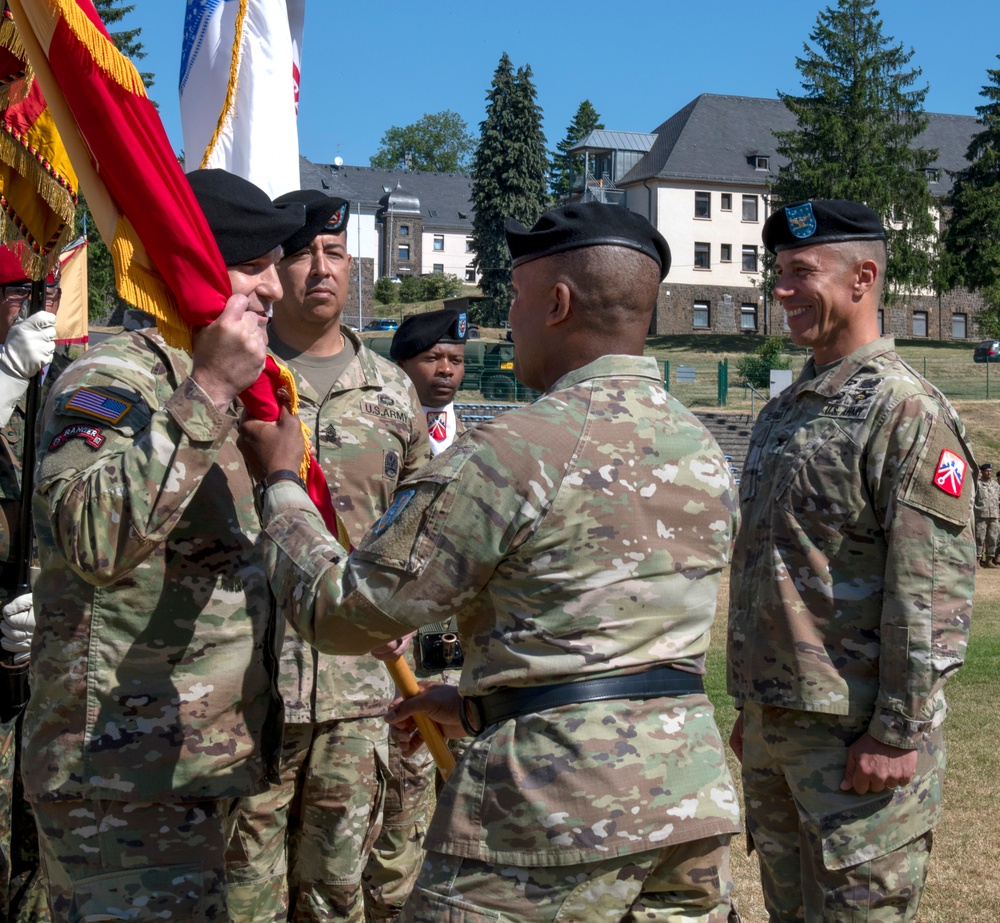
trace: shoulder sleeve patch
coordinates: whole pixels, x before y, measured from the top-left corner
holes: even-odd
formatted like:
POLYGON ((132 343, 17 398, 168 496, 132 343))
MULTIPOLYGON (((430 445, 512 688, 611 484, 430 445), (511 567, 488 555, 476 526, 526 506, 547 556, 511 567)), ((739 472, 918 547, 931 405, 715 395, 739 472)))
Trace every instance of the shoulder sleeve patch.
POLYGON ((130 402, 103 393, 91 388, 84 387, 77 389, 64 406, 64 412, 73 412, 99 419, 112 424, 116 424, 128 413, 132 406, 130 402))
POLYGON ((957 525, 964 525, 969 521, 975 492, 975 485, 968 458, 956 436, 948 426, 939 421, 935 427, 929 444, 918 464, 903 498, 908 503, 957 525))

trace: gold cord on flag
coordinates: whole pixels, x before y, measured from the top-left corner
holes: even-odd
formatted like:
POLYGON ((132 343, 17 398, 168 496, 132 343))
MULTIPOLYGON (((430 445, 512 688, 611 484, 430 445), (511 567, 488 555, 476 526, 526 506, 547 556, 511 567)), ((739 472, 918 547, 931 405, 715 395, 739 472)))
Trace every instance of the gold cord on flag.
POLYGON ((244 25, 248 7, 247 0, 239 0, 239 7, 235 24, 235 32, 230 65, 230 72, 225 100, 214 132, 207 146, 200 164, 200 169, 206 168, 212 153, 227 122, 231 115, 238 86, 239 69, 244 25))
POLYGON ((146 92, 141 76, 130 59, 119 52, 115 46, 105 38, 74 0, 54 0, 60 15, 77 40, 87 48, 97 66, 108 76, 128 91, 138 96, 146 97, 146 92))

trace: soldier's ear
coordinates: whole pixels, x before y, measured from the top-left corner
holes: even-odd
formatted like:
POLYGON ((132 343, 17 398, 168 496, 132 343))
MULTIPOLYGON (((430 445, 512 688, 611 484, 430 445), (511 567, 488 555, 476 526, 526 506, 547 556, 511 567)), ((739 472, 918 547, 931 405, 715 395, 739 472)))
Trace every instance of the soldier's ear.
POLYGON ((563 282, 556 282, 552 289, 552 297, 546 318, 546 326, 552 327, 564 322, 572 316, 572 298, 570 288, 563 282))

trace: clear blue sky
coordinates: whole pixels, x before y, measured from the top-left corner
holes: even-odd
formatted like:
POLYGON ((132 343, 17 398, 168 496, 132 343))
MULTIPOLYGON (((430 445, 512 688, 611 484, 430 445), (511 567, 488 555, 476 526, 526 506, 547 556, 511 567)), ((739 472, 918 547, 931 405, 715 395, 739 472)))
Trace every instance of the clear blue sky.
MULTIPOLYGON (((410 124, 426 113, 449 109, 459 112, 475 135, 485 114, 485 96, 501 53, 507 51, 515 67, 530 64, 550 150, 561 140, 581 100, 590 99, 608 129, 649 132, 701 92, 775 98, 776 91, 797 92, 801 83, 795 64, 824 4, 803 0, 684 2, 661 0, 601 3, 590 0, 436 0, 432 2, 307 0, 299 120, 300 152, 314 162, 330 162, 338 155, 349 165, 367 166, 388 126, 410 124)), ((930 87, 925 106, 928 111, 973 115, 989 68, 1000 68, 1000 0, 879 0, 884 33, 916 52, 911 62, 923 70, 921 81, 930 87)), ((175 150, 183 149, 177 89, 185 0, 132 0, 137 7, 120 25, 139 28, 147 56, 138 66, 156 76, 150 95, 158 102, 164 124, 175 150)))

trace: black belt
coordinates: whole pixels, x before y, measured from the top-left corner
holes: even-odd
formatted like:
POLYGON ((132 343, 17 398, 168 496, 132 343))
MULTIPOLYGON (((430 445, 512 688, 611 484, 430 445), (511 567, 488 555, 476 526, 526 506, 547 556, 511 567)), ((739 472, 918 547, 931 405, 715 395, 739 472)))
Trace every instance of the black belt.
POLYGON ((485 696, 462 696, 461 723, 468 734, 476 736, 489 726, 511 718, 571 704, 614 699, 640 699, 704 693, 702 676, 667 666, 663 666, 639 673, 605 677, 577 682, 524 687, 508 687, 485 696), (478 727, 473 725, 470 714, 478 721, 478 727))

